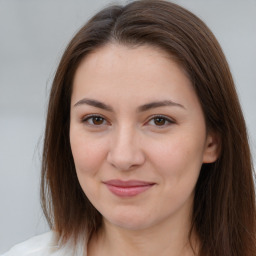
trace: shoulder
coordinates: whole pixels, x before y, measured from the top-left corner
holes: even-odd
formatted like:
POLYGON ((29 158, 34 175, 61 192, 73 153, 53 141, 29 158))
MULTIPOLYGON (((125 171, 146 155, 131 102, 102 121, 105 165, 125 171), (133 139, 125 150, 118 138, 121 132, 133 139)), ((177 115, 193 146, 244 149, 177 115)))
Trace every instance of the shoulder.
POLYGON ((71 256, 69 255, 76 256, 84 255, 86 256, 87 252, 87 241, 86 236, 81 235, 75 245, 72 239, 71 239, 61 246, 60 245, 57 238, 57 234, 53 231, 51 231, 40 235, 33 237, 26 241, 16 245, 7 252, 0 256, 66 256, 71 256))
POLYGON ((16 245, 7 252, 1 256, 45 256, 50 255, 51 251, 52 251, 57 248, 58 248, 58 246, 55 241, 55 235, 53 231, 49 231, 51 232, 44 233, 44 234, 33 237, 26 241, 16 245))

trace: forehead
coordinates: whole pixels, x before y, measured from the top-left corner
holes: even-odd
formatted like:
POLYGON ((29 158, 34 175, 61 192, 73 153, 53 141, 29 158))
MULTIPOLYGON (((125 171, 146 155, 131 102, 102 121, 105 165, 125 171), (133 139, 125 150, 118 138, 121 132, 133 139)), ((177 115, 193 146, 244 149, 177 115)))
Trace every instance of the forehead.
POLYGON ((116 63, 120 64, 122 62, 126 62, 126 72, 131 71, 129 70, 131 62, 133 67, 135 64, 140 65, 145 67, 152 66, 155 62, 159 63, 159 61, 167 61, 174 62, 174 61, 167 52, 160 48, 155 46, 147 45, 133 46, 135 45, 125 45, 117 43, 109 43, 98 48, 97 48, 86 56, 84 58, 80 64, 78 70, 82 65, 86 65, 87 67, 92 66, 105 69, 109 68, 111 69, 116 63))
POLYGON ((181 66, 176 63, 164 50, 148 45, 133 47, 116 44, 108 44, 96 50, 85 57, 79 65, 74 77, 72 98, 77 98, 82 95, 91 96, 97 96, 104 98, 108 96, 114 96, 113 93, 121 98, 127 98, 129 95, 137 98, 142 97, 158 97, 163 98, 169 95, 171 97, 180 92, 180 97, 185 97, 184 93, 187 94, 193 90, 190 80, 186 75, 181 66))
POLYGON ((110 43, 96 49, 84 57, 77 69, 74 76, 74 82, 83 72, 84 76, 92 72, 91 71, 94 73, 102 73, 100 74, 108 73, 112 75, 116 74, 125 73, 128 75, 132 72, 134 76, 134 68, 140 68, 141 76, 143 71, 148 71, 153 68, 154 70, 158 67, 163 71, 169 69, 168 65, 164 65, 167 63, 171 65, 181 72, 189 78, 186 73, 182 66, 178 63, 177 58, 161 48, 156 46, 146 44, 138 46, 130 45, 124 45, 117 43, 110 43), (123 67, 122 64, 125 64, 125 69, 122 70, 123 67))

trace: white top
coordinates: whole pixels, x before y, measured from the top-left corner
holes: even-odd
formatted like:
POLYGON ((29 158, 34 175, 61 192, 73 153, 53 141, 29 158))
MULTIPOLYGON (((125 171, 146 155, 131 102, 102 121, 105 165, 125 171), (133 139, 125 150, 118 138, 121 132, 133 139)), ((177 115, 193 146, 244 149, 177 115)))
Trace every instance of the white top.
POLYGON ((76 247, 70 242, 72 241, 67 242, 64 246, 60 247, 57 242, 55 232, 51 231, 44 234, 37 236, 33 237, 26 241, 16 245, 7 252, 0 256, 85 256, 87 255, 85 246, 86 244, 85 240, 80 239, 76 247))

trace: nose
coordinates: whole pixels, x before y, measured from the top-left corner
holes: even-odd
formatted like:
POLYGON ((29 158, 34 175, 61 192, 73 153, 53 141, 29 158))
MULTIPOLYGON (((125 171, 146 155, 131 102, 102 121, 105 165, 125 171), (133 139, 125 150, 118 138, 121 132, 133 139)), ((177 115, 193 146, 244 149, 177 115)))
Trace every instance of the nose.
POLYGON ((145 159, 145 156, 142 149, 139 141, 139 137, 138 132, 134 131, 135 130, 123 128, 116 132, 115 132, 111 138, 112 140, 110 145, 110 149, 107 156, 107 161, 113 166, 117 169, 120 170, 124 171, 133 169, 140 166, 144 163, 145 159))

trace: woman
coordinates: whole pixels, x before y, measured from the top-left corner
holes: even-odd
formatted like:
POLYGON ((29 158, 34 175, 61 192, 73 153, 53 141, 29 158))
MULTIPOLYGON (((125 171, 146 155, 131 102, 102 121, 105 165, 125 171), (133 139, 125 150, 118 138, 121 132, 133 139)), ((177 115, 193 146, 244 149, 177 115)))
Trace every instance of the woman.
POLYGON ((252 167, 244 120, 229 68, 218 42, 203 22, 186 10, 174 4, 157 0, 136 1, 125 6, 112 6, 99 12, 77 33, 68 46, 61 60, 53 82, 49 103, 43 155, 41 192, 43 209, 52 231, 13 248, 7 255, 148 255, 251 256, 256 254, 256 243, 255 196, 252 167))

